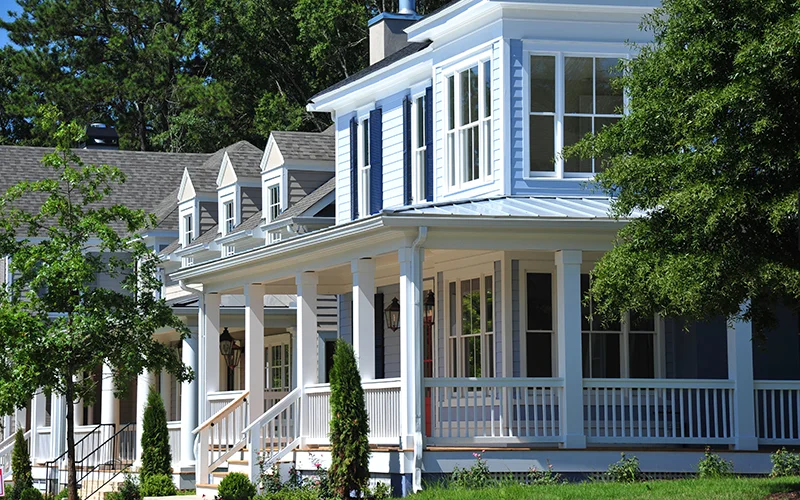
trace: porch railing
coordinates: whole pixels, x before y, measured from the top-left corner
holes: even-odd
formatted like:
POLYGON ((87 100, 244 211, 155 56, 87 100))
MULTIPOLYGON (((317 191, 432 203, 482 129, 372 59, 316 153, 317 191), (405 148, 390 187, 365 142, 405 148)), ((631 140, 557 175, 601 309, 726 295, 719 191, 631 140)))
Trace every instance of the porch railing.
POLYGON ((800 389, 800 381, 755 381, 754 385, 755 391, 755 410, 756 432, 760 444, 797 444, 800 437, 800 389))
MULTIPOLYGON (((181 444, 181 421, 171 421, 167 423, 169 441, 172 457, 173 464, 179 464, 182 460, 181 453, 182 449, 181 444)), ((178 467, 172 467, 176 469, 178 467)))
POLYGON ((208 410, 207 415, 212 416, 218 413, 235 400, 241 397, 244 391, 224 391, 220 392, 208 393, 208 410))
MULTIPOLYGON (((373 444, 384 444, 397 445, 400 440, 400 421, 402 408, 400 402, 400 378, 366 381, 362 383, 365 395, 365 403, 369 418, 370 428, 369 441, 373 444)), ((309 420, 307 442, 311 444, 325 444, 329 443, 330 421, 330 384, 325 384, 307 385, 305 389, 309 420)))
POLYGON ((265 412, 271 408, 285 398, 291 391, 286 390, 266 389, 264 392, 264 406, 265 412))
POLYGON ((554 378, 425 378, 424 382, 425 392, 425 414, 430 423, 426 425, 427 443, 433 445, 462 445, 500 443, 559 442, 563 440, 560 421, 560 408, 563 392, 563 380, 554 378))
POLYGON ((661 443, 730 444, 734 442, 734 382, 727 380, 641 379, 584 379, 584 403, 585 433, 589 443, 661 443))
POLYGON ((199 448, 197 453, 198 467, 197 483, 202 484, 208 484, 211 473, 244 447, 246 442, 242 432, 248 425, 249 421, 248 392, 244 392, 228 403, 194 430, 192 434, 199 435, 199 448))
POLYGON ((257 470, 256 466, 260 463, 264 470, 268 470, 272 465, 297 447, 300 441, 299 419, 301 400, 301 389, 295 389, 275 404, 242 431, 249 444, 249 462, 254 474, 257 470))

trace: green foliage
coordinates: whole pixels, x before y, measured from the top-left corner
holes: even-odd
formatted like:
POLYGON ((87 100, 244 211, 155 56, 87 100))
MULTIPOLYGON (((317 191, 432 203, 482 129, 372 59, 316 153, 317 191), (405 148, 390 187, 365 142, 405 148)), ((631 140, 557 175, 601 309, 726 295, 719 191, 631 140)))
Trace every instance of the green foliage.
POLYGON ((553 472, 553 467, 548 460, 548 465, 546 469, 539 470, 534 467, 527 473, 527 484, 534 485, 553 485, 562 484, 566 481, 562 479, 560 474, 553 472))
POLYGON ((328 497, 321 496, 318 490, 314 490, 309 488, 304 488, 300 489, 283 489, 276 492, 262 494, 254 497, 254 500, 318 500, 328 497))
MULTIPOLYGON (((143 491, 150 475, 164 475, 168 476, 172 474, 172 460, 167 423, 166 411, 160 393, 151 387, 143 418, 143 428, 141 441, 142 451, 142 463, 140 472, 143 482, 142 487, 143 491)), ((148 497, 157 495, 144 495, 148 497)))
POLYGON ((124 481, 119 486, 117 491, 110 492, 106 494, 106 500, 141 500, 142 496, 140 490, 139 484, 135 478, 128 474, 126 474, 124 481))
POLYGON ((475 458, 475 463, 469 468, 462 468, 455 466, 451 475, 450 482, 454 487, 464 489, 480 489, 495 486, 497 482, 492 477, 486 461, 482 458, 482 454, 476 452, 472 454, 475 458))
POLYGON ((177 494, 177 489, 173 482, 171 475, 156 473, 151 473, 150 475, 143 477, 140 489, 140 493, 142 497, 151 497, 172 496, 177 494))
POLYGON ((20 500, 44 500, 44 496, 37 488, 29 487, 22 490, 19 496, 20 500))
POLYGON ((245 474, 239 473, 229 473, 221 482, 218 489, 219 498, 222 500, 249 500, 255 497, 257 493, 256 487, 248 478, 245 474))
POLYGON ((644 476, 640 468, 638 458, 634 456, 626 458, 625 453, 621 453, 621 460, 609 466, 606 472, 606 477, 611 481, 621 483, 632 483, 640 481, 644 479, 644 476))
POLYGON ((772 464, 771 477, 777 477, 800 476, 800 454, 788 452, 785 448, 781 448, 774 453, 770 455, 770 457, 772 464))
MULTIPOLYGON (((68 488, 63 488, 59 493, 55 495, 54 500, 65 500, 68 498, 69 492, 68 488)), ((79 495, 78 500, 80 500, 80 496, 79 495)))
POLYGON ((368 440, 369 425, 361 379, 353 349, 350 345, 340 339, 337 342, 330 379, 331 394, 330 399, 331 412, 330 435, 332 463, 328 475, 331 487, 340 498, 348 496, 354 491, 358 494, 365 489, 369 476, 369 460, 370 452, 368 440))
POLYGON ((699 320, 718 315, 729 316, 740 313, 740 305, 751 299, 743 317, 755 319, 755 327, 761 332, 774 320, 769 307, 777 296, 800 300, 800 253, 797 242, 800 141, 794 131, 800 129, 800 90, 796 76, 800 69, 797 4, 780 0, 744 1, 712 0, 664 0, 661 7, 646 18, 643 27, 654 36, 654 43, 636 47, 637 58, 625 62, 621 82, 629 98, 625 117, 565 153, 569 156, 608 158, 596 180, 598 189, 618 196, 614 212, 622 216, 638 210, 648 214, 627 224, 620 232, 614 249, 602 257, 593 273, 592 295, 599 313, 614 316, 626 310, 699 320))
POLYGON ((18 428, 15 435, 15 442, 12 454, 12 469, 14 488, 13 486, 12 499, 18 500, 22 491, 33 487, 32 472, 32 468, 28 444, 24 436, 24 432, 22 428, 18 428))
MULTIPOLYGON (((23 182, 10 188, 0 200, 0 254, 11 256, 9 270, 17 276, 11 284, 0 287, 0 382, 0 413, 9 414, 16 408, 24 407, 38 391, 60 394, 67 400, 93 405, 97 380, 82 375, 105 363, 113 368, 116 393, 123 394, 131 380, 141 372, 167 370, 179 380, 189 380, 194 375, 181 361, 176 352, 152 337, 157 329, 169 327, 186 336, 188 331, 166 302, 154 293, 161 288, 156 271, 159 264, 157 256, 146 247, 137 234, 153 221, 142 211, 108 203, 108 194, 126 179, 118 169, 105 165, 86 165, 69 147, 82 136, 83 128, 75 123, 64 123, 59 113, 46 108, 38 125, 48 130, 59 146, 43 158, 45 173, 42 180, 23 182), (101 276, 117 277, 121 290, 95 286, 101 276)), ((75 466, 73 404, 67 406, 67 426, 68 482, 73 500, 77 496, 75 466)))
POLYGON ((370 499, 377 500, 385 500, 392 497, 392 493, 391 488, 387 483, 383 482, 378 482, 373 489, 369 487, 365 493, 365 497, 370 499))
POLYGON ((733 471, 733 462, 722 459, 719 455, 712 453, 708 447, 707 447, 704 454, 704 458, 700 460, 697 467, 698 469, 698 477, 705 479, 712 479, 725 477, 731 475, 733 471))

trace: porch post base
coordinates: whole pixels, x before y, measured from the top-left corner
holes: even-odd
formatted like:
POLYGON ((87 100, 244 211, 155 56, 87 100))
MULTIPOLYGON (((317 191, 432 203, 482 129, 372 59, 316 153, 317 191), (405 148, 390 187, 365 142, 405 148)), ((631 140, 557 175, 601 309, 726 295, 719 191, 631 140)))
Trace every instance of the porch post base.
POLYGON ((758 442, 758 438, 754 436, 738 436, 735 441, 735 444, 733 445, 733 449, 741 451, 758 451, 759 447, 758 442))
POLYGON ((567 449, 585 449, 587 445, 586 437, 583 435, 574 434, 576 435, 565 435, 564 440, 561 447, 567 449))
POLYGON ((406 497, 412 495, 414 492, 413 484, 414 486, 413 474, 408 473, 402 475, 402 482, 401 493, 402 497, 406 497))

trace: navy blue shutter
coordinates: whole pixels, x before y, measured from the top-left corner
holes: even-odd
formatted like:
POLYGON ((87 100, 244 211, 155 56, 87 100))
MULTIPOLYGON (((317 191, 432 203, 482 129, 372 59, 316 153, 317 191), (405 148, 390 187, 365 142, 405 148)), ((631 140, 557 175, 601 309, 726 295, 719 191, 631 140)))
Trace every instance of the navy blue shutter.
POLYGON ((358 136, 358 124, 356 119, 354 116, 350 122, 350 179, 351 183, 350 190, 351 214, 351 220, 356 220, 358 217, 358 136))
POLYGON ((381 211, 383 207, 383 179, 382 158, 383 154, 382 145, 382 110, 380 108, 370 111, 370 125, 369 129, 370 133, 370 195, 370 214, 375 214, 381 211))
POLYGON ((412 173, 411 128, 411 100, 409 96, 406 96, 403 101, 403 171, 404 205, 410 205, 412 201, 412 173))
POLYGON ((426 145, 425 162, 425 189, 426 199, 429 203, 433 201, 433 192, 434 188, 433 181, 433 168, 434 164, 433 155, 433 104, 432 87, 427 87, 425 94, 425 141, 426 145))

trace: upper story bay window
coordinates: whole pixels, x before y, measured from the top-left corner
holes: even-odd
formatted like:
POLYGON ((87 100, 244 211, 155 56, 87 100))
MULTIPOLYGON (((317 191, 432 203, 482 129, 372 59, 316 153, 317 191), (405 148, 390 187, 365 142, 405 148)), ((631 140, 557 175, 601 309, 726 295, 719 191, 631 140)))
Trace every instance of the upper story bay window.
POLYGON ((446 139, 448 171, 448 181, 451 188, 486 181, 492 175, 491 164, 491 118, 492 114, 491 97, 491 67, 489 61, 484 61, 447 76, 445 81, 447 94, 446 139))
POLYGON ((612 80, 618 75, 617 68, 620 59, 616 57, 581 57, 531 54, 529 61, 529 112, 528 133, 529 141, 529 176, 580 176, 584 177, 602 171, 601 159, 584 159, 572 158, 566 161, 559 157, 562 148, 575 144, 588 133, 595 133, 619 120, 624 106, 624 96, 622 90, 612 86, 612 80))
POLYGON ((358 136, 359 145, 358 164, 358 213, 362 216, 366 216, 370 214, 370 118, 365 118, 359 123, 358 136))

